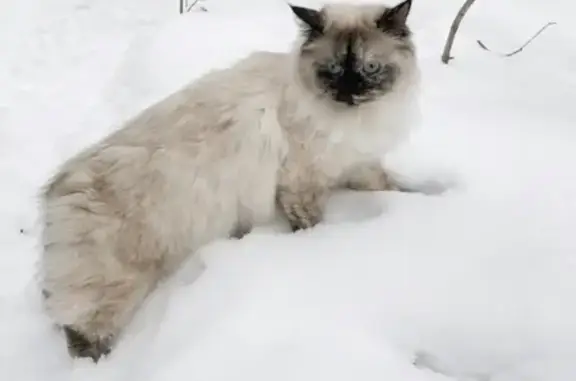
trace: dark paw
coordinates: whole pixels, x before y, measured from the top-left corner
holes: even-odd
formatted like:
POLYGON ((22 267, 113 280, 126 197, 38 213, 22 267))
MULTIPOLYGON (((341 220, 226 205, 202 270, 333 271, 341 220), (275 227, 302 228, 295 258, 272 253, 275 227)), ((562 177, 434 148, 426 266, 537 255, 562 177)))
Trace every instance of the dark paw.
POLYGON ((237 239, 241 239, 252 231, 252 226, 240 225, 238 225, 232 232, 230 235, 230 238, 237 239))
POLYGON ((297 204, 293 204, 285 207, 284 209, 290 225, 293 232, 312 228, 320 222, 322 217, 319 208, 315 207, 307 207, 303 205, 297 204))
POLYGON ((64 326, 63 329, 65 333, 69 354, 70 352, 71 357, 80 358, 91 358, 96 363, 103 357, 107 356, 111 351, 111 339, 103 339, 89 340, 85 335, 74 329, 68 326, 64 326))

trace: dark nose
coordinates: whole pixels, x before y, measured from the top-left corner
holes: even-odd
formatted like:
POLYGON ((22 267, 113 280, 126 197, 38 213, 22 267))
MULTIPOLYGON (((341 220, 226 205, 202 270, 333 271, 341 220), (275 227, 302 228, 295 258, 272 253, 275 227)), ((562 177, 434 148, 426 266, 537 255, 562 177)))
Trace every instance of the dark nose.
POLYGON ((340 92, 337 92, 335 96, 335 100, 342 103, 345 103, 352 106, 353 105, 355 104, 352 94, 340 92))
POLYGON ((346 94, 355 95, 361 95, 366 89, 364 81, 361 75, 353 71, 346 71, 339 79, 338 83, 338 87, 339 91, 346 94))

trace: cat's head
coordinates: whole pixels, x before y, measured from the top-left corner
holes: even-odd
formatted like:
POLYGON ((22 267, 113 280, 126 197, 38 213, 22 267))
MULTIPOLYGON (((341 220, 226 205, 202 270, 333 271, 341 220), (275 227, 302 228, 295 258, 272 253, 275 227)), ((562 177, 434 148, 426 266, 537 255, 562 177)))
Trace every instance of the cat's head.
POLYGON ((411 38, 411 32, 406 22, 411 8, 411 0, 406 0, 394 7, 373 5, 329 4, 319 10, 290 5, 301 26, 301 38, 297 41, 296 58, 296 73, 302 85, 317 96, 351 107, 375 101, 393 92, 413 75, 416 62, 415 48, 411 38))

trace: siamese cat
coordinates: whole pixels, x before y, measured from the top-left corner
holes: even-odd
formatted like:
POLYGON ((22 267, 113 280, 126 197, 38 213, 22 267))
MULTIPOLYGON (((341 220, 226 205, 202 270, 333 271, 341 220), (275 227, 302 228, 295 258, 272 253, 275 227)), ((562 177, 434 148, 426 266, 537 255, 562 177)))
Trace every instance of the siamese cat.
POLYGON ((254 52, 227 69, 210 72, 141 112, 110 135, 65 162, 42 190, 43 226, 40 274, 46 311, 58 327, 63 328, 71 357, 90 357, 96 362, 112 350, 123 330, 156 285, 172 273, 201 246, 216 239, 246 234, 255 225, 269 222, 277 209, 283 212, 294 231, 313 227, 322 220, 324 206, 330 189, 387 190, 400 187, 387 173, 379 161, 409 135, 419 79, 415 48, 407 22, 412 0, 407 0, 396 6, 329 4, 318 10, 290 5, 301 29, 293 49, 289 53, 254 52))

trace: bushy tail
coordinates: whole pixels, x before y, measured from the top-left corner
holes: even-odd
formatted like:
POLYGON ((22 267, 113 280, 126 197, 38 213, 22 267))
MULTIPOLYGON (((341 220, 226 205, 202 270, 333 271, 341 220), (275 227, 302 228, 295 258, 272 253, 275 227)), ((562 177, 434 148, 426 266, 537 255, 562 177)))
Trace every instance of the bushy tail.
POLYGON ((134 240, 122 239, 125 222, 119 221, 118 217, 105 213, 101 206, 93 204, 87 193, 73 193, 50 199, 47 203, 43 236, 43 253, 40 264, 40 275, 45 309, 56 324, 64 329, 71 355, 92 358, 96 361, 103 355, 107 354, 124 327, 129 323, 137 309, 159 280, 159 269, 139 260, 137 242, 132 243, 132 248, 125 244, 134 240))

